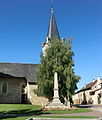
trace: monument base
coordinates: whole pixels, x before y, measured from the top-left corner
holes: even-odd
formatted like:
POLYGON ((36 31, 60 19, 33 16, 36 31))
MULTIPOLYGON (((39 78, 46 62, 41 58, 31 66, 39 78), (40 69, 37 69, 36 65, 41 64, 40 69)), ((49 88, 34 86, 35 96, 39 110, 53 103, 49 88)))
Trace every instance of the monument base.
POLYGON ((69 107, 67 106, 66 106, 62 103, 61 103, 59 99, 53 99, 53 101, 49 104, 47 104, 49 105, 44 108, 47 109, 45 108, 49 109, 67 109, 69 107))

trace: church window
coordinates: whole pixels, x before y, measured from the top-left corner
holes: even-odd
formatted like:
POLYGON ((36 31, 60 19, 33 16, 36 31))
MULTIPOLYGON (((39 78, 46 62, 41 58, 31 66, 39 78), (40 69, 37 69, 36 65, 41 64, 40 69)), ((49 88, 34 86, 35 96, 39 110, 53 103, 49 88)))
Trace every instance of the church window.
POLYGON ((2 93, 7 93, 7 83, 5 81, 2 85, 2 93))

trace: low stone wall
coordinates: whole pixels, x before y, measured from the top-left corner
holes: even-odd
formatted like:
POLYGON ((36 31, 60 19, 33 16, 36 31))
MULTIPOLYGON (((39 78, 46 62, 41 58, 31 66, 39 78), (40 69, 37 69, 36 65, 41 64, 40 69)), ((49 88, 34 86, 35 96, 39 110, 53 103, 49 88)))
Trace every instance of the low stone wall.
POLYGON ((44 105, 48 104, 48 99, 47 99, 44 97, 40 97, 35 94, 34 91, 35 90, 37 89, 37 85, 32 85, 28 84, 26 89, 27 89, 28 98, 31 103, 31 104, 35 105, 39 105, 46 106, 44 105))

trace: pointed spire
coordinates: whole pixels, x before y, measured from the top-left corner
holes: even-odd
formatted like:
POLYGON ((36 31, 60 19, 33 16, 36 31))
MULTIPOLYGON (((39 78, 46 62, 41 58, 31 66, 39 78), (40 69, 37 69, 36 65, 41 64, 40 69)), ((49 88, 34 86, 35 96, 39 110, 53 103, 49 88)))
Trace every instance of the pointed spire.
POLYGON ((52 7, 51 10, 51 15, 50 22, 48 30, 47 37, 50 39, 56 38, 60 39, 60 36, 59 35, 57 26, 56 21, 54 15, 54 11, 52 7))

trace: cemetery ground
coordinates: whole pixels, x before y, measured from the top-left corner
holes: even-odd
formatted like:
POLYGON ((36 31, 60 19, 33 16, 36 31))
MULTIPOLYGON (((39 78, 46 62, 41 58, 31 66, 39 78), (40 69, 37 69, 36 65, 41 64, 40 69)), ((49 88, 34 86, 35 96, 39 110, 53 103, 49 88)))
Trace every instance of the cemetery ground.
POLYGON ((99 118, 102 113, 100 113, 99 111, 97 115, 96 112, 97 114, 97 111, 89 109, 90 108, 79 108, 71 110, 51 110, 47 111, 49 110, 44 111, 41 106, 34 105, 24 104, 0 104, 0 120, 24 120, 28 118, 37 118, 35 117, 40 118, 38 117, 43 118, 85 118, 83 119, 88 118, 86 119, 91 118, 99 118), (99 116, 99 113, 101 114, 99 116))

